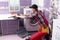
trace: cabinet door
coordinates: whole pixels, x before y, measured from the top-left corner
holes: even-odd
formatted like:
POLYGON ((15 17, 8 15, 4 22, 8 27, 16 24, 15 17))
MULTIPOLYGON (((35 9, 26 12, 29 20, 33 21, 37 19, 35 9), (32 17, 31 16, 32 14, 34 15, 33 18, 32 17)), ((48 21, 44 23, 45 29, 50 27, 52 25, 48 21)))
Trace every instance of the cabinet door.
POLYGON ((8 20, 8 34, 16 34, 18 31, 18 21, 16 20, 8 20))
POLYGON ((15 34, 19 31, 17 31, 18 29, 18 21, 16 20, 4 20, 2 21, 1 22, 2 31, 2 35, 4 35, 15 34))
POLYGON ((1 25, 2 35, 4 35, 8 34, 7 27, 8 24, 6 20, 2 20, 4 21, 1 21, 1 25))

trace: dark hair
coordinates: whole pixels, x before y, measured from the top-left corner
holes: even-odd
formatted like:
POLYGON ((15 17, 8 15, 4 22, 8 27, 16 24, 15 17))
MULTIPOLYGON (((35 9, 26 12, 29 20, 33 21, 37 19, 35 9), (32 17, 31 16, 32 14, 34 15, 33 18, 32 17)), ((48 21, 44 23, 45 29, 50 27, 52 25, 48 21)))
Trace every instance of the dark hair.
POLYGON ((37 11, 38 10, 38 6, 36 4, 32 4, 34 5, 30 6, 30 8, 33 8, 37 11))

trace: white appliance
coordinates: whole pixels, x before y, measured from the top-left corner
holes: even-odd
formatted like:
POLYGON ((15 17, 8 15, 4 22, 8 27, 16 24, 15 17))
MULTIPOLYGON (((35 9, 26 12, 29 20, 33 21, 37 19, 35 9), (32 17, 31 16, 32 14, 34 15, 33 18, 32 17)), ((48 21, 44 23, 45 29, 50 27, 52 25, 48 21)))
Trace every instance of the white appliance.
MULTIPOLYGON (((29 20, 31 19, 24 19, 24 27, 25 27, 27 31, 37 31, 38 29, 38 22, 34 23, 36 24, 31 24, 29 20)), ((31 9, 29 8, 24 8, 24 14, 32 12, 31 11, 31 9)))

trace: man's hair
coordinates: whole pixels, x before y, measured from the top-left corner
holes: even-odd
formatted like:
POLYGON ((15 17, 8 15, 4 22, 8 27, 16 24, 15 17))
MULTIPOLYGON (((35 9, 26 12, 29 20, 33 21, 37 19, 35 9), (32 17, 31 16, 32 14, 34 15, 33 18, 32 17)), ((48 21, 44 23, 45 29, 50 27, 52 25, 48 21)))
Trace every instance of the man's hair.
POLYGON ((30 8, 33 8, 37 11, 38 10, 38 6, 36 4, 32 4, 34 5, 30 6, 30 8))

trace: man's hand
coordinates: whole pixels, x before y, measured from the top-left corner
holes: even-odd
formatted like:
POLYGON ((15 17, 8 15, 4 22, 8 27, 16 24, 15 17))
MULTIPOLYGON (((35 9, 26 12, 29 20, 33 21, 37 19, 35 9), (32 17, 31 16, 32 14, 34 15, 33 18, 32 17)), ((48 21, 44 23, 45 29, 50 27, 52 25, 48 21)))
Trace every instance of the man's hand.
POLYGON ((22 15, 21 16, 17 16, 19 15, 15 16, 23 19, 27 17, 22 15))

